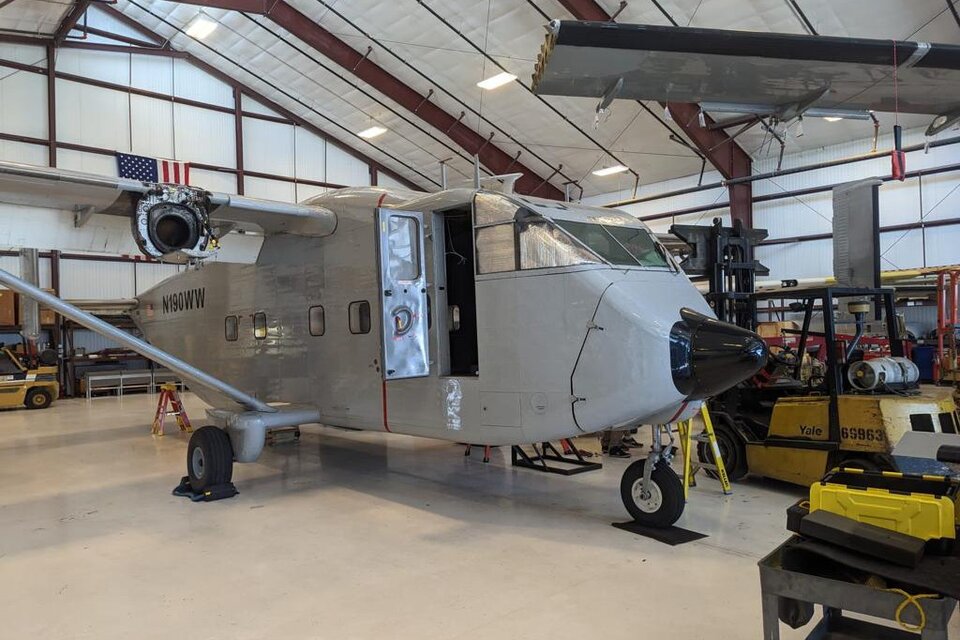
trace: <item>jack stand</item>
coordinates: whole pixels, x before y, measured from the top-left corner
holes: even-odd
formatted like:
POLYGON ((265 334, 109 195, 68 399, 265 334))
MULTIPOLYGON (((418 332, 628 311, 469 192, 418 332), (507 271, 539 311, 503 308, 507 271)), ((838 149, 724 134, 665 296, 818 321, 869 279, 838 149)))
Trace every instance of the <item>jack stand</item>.
POLYGON ((152 425, 151 434, 157 436, 164 436, 164 424, 168 415, 175 416, 181 432, 192 432, 192 427, 175 384, 162 384, 156 413, 152 425))
POLYGON ((572 475, 602 468, 602 462, 588 462, 576 447, 567 439, 562 439, 562 448, 571 450, 575 457, 561 454, 550 442, 536 443, 531 443, 536 455, 531 456, 518 445, 513 446, 511 450, 511 465, 538 471, 563 475, 572 475), (549 461, 562 463, 573 467, 562 467, 548 464, 549 461))
MULTIPOLYGON (((483 463, 489 463, 492 446, 490 445, 483 445, 484 451, 483 463)), ((471 454, 471 448, 475 445, 467 444, 464 454, 465 457, 469 457, 471 454)))

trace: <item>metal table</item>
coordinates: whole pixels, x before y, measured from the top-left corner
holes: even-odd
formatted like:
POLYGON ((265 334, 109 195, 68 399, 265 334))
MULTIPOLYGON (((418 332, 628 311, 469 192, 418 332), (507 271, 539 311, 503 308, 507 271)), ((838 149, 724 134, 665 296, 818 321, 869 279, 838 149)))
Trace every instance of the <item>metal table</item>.
MULTIPOLYGON (((898 627, 883 626, 876 623, 842 616, 845 610, 887 620, 895 620, 895 612, 905 598, 901 595, 864 585, 783 569, 782 564, 782 553, 789 540, 759 561, 762 604, 763 640, 779 640, 778 598, 785 597, 822 606, 823 616, 806 640, 849 639, 866 638, 872 640, 948 640, 947 625, 957 606, 957 599, 944 596, 934 599, 919 600, 926 615, 926 624, 921 634, 908 632, 898 627)), ((908 606, 900 618, 906 623, 914 625, 919 624, 919 615, 914 606, 908 606)))

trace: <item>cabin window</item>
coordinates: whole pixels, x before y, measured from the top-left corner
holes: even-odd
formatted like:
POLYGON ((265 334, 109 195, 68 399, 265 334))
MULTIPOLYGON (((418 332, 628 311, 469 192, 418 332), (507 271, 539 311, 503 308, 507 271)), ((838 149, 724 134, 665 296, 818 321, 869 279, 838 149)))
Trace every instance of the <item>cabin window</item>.
POLYGON ((370 306, 368 301, 356 301, 350 303, 348 308, 349 324, 349 329, 352 334, 365 334, 370 332, 371 326, 370 306))
POLYGON ((224 326, 225 339, 228 341, 234 341, 238 340, 239 334, 239 317, 234 315, 226 316, 224 326))
POLYGON ((420 257, 419 224, 417 219, 409 216, 391 215, 388 220, 388 268, 391 275, 395 280, 406 281, 416 280, 420 275, 420 257))
POLYGON ((309 307, 308 315, 309 333, 313 336, 320 336, 324 335, 325 329, 325 323, 324 308, 320 305, 309 307))
POLYGON ((253 315, 254 337, 257 339, 264 339, 267 335, 267 326, 266 317, 264 312, 258 312, 253 315))
POLYGON ((511 222, 503 224, 499 224, 476 229, 477 269, 480 274, 512 271, 517 268, 516 259, 516 242, 515 225, 511 222))

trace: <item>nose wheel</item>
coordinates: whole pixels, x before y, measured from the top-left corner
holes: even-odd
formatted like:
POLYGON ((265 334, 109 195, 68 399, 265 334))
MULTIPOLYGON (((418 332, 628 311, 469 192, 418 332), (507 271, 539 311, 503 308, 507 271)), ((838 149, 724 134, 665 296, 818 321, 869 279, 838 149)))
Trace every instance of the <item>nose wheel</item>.
POLYGON ((654 442, 650 453, 646 459, 636 461, 627 467, 621 479, 620 487, 621 497, 627 511, 636 522, 645 526, 660 528, 671 527, 683 513, 685 502, 682 481, 675 471, 668 465, 672 452, 672 447, 663 448, 661 442, 662 426, 654 426, 654 442))

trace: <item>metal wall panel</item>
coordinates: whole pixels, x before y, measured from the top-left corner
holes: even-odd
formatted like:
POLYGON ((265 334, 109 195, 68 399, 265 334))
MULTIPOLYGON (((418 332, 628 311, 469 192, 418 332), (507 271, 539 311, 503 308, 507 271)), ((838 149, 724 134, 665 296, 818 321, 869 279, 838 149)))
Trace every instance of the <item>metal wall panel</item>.
POLYGON ((808 278, 832 275, 832 264, 833 254, 832 241, 828 239, 778 245, 762 246, 756 249, 756 258, 770 269, 770 275, 762 277, 762 279, 808 278))
POLYGON ((233 89, 228 85, 212 77, 183 59, 174 59, 174 95, 185 98, 227 107, 233 107, 233 89))
POLYGON ((323 182, 327 181, 326 172, 326 141, 301 127, 295 127, 295 168, 297 177, 323 182))
POLYGON ((925 251, 926 263, 930 265, 953 265, 960 264, 960 225, 925 229, 925 251))
POLYGON ((296 184, 296 202, 302 202, 313 197, 327 192, 328 189, 312 185, 300 184, 296 184))
POLYGON ((243 95, 241 101, 241 107, 244 112, 256 113, 266 115, 276 116, 279 117, 279 114, 265 106, 256 100, 246 95, 243 95))
POLYGON ((48 148, 44 146, 3 140, 0 140, 0 160, 10 161, 41 166, 48 166, 48 148))
POLYGON ((4 132, 40 138, 47 138, 47 102, 46 77, 37 74, 18 71, 6 68, 1 68, 3 80, 0 84, 0 129, 4 132))
POLYGON ((923 205, 923 217, 926 222, 958 217, 960 213, 960 171, 950 173, 924 177, 920 189, 923 205))
POLYGON ((297 198, 295 183, 289 182, 244 176, 245 195, 252 197, 289 202, 295 202, 297 198))
POLYGON ((58 79, 56 85, 58 107, 56 116, 58 140, 62 141, 122 151, 130 151, 130 126, 129 97, 126 93, 58 79))
POLYGON ((130 99, 131 137, 131 152, 142 155, 169 158, 174 158, 173 103, 131 94, 130 99))
POLYGON ((236 164, 235 141, 235 125, 233 115, 180 104, 174 104, 175 147, 175 159, 233 168, 236 164))
POLYGON ((173 264, 143 263, 134 263, 135 293, 138 295, 158 284, 164 280, 177 274, 183 267, 173 264))
POLYGON ((96 51, 67 48, 57 49, 56 66, 57 71, 123 85, 128 85, 130 80, 130 55, 125 53, 96 51))
POLYGON ((116 299, 131 298, 135 296, 133 271, 134 263, 122 262, 108 262, 89 260, 76 260, 66 259, 61 261, 61 296, 65 298, 82 299, 116 299))
POLYGON ((889 270, 906 269, 924 266, 924 232, 918 229, 880 233, 881 270, 889 270))
POLYGON ((46 67, 46 50, 44 46, 39 46, 16 44, 12 44, 4 42, 0 44, 0 58, 37 66, 46 67))
POLYGON ((57 163, 59 168, 98 174, 108 176, 118 176, 117 159, 113 156, 76 151, 60 148, 57 151, 57 163))
POLYGON ((237 179, 235 174, 223 172, 203 170, 194 168, 190 169, 190 181, 193 186, 200 187, 211 191, 232 194, 237 193, 237 179))
POLYGON ((243 118, 243 161, 245 170, 255 171, 293 177, 295 173, 295 126, 251 118, 243 118))
POLYGON ((327 145, 327 182, 349 186, 365 186, 370 184, 369 166, 365 162, 334 145, 327 145))
POLYGON ((133 87, 169 95, 173 95, 174 59, 151 55, 131 55, 131 71, 130 80, 133 87))

